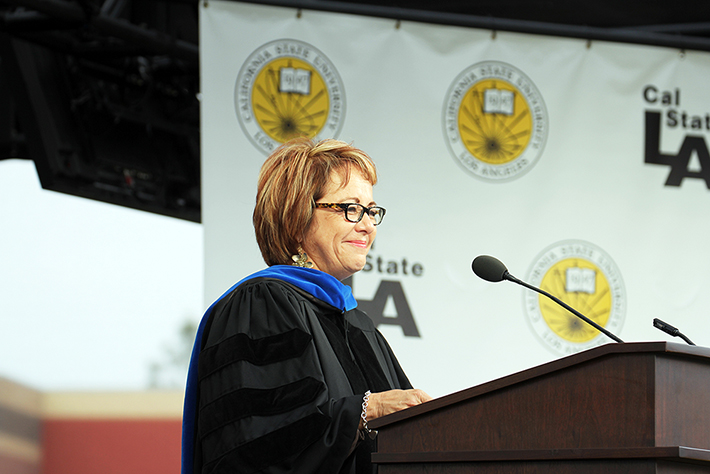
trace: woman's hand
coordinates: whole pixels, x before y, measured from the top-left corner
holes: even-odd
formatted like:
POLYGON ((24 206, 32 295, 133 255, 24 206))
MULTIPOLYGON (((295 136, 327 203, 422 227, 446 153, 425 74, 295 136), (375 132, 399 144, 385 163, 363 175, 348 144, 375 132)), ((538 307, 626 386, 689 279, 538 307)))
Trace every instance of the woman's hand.
POLYGON ((422 390, 418 389, 412 389, 408 390, 392 390, 370 394, 367 410, 367 420, 370 421, 383 416, 432 400, 432 397, 422 390))

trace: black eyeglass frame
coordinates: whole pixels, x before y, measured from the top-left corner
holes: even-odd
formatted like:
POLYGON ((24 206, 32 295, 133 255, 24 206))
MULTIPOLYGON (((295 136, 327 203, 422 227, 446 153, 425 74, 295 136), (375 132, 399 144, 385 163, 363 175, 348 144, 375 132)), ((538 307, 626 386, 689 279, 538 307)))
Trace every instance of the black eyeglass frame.
POLYGON ((367 211, 373 222, 373 225, 377 226, 382 223, 386 212, 385 208, 378 206, 365 207, 364 205, 357 203, 315 203, 315 208, 329 208, 342 210, 345 218, 348 222, 357 223, 361 221, 367 211), (348 217, 348 208, 352 206, 356 206, 360 208, 360 213, 357 220, 353 220, 348 217), (370 216, 370 210, 379 210, 380 216, 379 222, 375 222, 375 217, 370 216))

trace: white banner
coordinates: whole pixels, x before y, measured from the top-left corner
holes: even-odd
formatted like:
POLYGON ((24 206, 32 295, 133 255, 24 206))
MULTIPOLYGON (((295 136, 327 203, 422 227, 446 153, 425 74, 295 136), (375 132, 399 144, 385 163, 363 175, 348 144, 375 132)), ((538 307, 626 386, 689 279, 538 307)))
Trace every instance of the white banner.
POLYGON ((710 345, 708 248, 705 237, 710 231, 710 157, 707 144, 710 127, 710 56, 706 53, 498 32, 212 0, 201 5, 203 220, 205 233, 206 305, 244 276, 263 267, 251 224, 258 170, 269 152, 295 130, 320 138, 333 137, 352 143, 374 157, 380 176, 374 199, 388 210, 366 268, 351 279, 355 295, 391 343, 413 383, 434 395, 442 395, 610 341, 539 295, 510 283, 489 283, 473 275, 470 262, 480 253, 499 257, 514 276, 547 290, 628 342, 672 339, 651 326, 655 317, 675 325, 699 345, 710 345))

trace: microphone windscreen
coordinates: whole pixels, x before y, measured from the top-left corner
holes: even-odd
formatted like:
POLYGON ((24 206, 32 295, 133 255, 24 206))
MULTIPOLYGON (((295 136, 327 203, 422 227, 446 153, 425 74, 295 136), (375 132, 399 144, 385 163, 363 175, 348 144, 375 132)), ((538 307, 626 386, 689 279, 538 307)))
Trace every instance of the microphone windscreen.
POLYGON ((499 282, 505 279, 504 275, 507 273, 507 268, 503 263, 494 257, 485 255, 482 255, 475 258, 472 263, 473 272, 482 279, 492 282, 499 282))

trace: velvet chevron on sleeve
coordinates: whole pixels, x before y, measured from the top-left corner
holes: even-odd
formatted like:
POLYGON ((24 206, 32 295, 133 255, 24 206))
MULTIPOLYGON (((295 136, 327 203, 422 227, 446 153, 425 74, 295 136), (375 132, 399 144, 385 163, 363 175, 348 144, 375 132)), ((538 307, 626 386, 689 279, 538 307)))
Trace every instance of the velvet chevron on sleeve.
MULTIPOLYGON (((354 450, 363 394, 366 390, 381 391, 397 388, 411 388, 408 381, 387 343, 366 315, 355 308, 349 288, 336 287, 347 298, 327 297, 307 285, 277 277, 257 275, 237 285, 209 309, 197 338, 186 392, 183 444, 183 474, 250 473, 372 473, 369 456, 374 446, 361 441, 354 450)), ((294 271, 300 276, 303 269, 285 269, 290 276, 294 271)))

